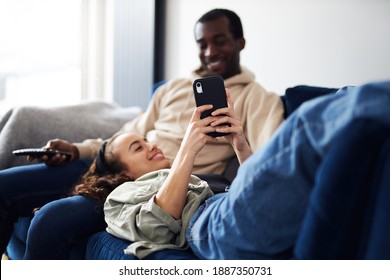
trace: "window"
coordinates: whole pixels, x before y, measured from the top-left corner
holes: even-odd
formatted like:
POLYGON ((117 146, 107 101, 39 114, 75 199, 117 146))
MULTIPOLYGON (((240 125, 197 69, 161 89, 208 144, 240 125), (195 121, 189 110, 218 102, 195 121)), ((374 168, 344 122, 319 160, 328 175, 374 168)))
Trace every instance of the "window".
POLYGON ((1 106, 30 105, 58 105, 74 103, 80 100, 82 87, 81 68, 81 23, 82 1, 78 0, 1 0, 0 5, 0 101, 1 106))
POLYGON ((123 106, 139 106, 146 107, 153 78, 154 0, 0 0, 0 118, 9 107, 29 105, 50 106, 73 104, 83 99, 102 99, 115 102, 123 106))

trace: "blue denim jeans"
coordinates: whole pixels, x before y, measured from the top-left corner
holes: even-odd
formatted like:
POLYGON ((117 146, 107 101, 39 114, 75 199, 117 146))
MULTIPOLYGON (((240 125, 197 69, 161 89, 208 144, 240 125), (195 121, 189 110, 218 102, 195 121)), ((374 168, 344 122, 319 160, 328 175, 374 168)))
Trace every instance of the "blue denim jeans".
POLYGON ((285 121, 265 147, 257 151, 240 167, 228 193, 215 199, 211 198, 194 216, 186 233, 189 244, 193 251, 199 258, 208 259, 274 259, 291 257, 291 252, 298 235, 308 202, 309 196, 314 185, 317 168, 339 133, 356 119, 369 119, 390 124, 390 81, 361 86, 344 88, 334 95, 320 98, 305 103, 291 116, 285 121))
MULTIPOLYGON (((44 164, 35 164, 11 168, 0 171, 0 251, 4 252, 12 234, 14 225, 19 217, 32 217, 34 208, 39 208, 47 203, 64 197, 68 195, 70 189, 82 174, 86 172, 92 160, 78 160, 60 167, 49 167, 44 164)), ((49 226, 47 230, 41 232, 42 236, 50 236, 54 232, 60 230, 49 226)), ((65 209, 61 212, 57 213, 56 219, 60 221, 69 213, 69 209, 65 209)), ((50 252, 55 253, 55 249, 51 247, 50 252)), ((62 226, 57 223, 55 226, 62 226)), ((76 212, 76 209, 71 210, 76 212)))
POLYGON ((107 226, 104 219, 103 203, 97 204, 96 200, 88 198, 84 196, 78 195, 53 201, 43 206, 40 210, 36 212, 30 226, 27 237, 26 248, 24 259, 30 260, 43 259, 53 259, 57 260, 75 258, 84 258, 87 241, 90 236, 95 233, 104 230, 107 226))

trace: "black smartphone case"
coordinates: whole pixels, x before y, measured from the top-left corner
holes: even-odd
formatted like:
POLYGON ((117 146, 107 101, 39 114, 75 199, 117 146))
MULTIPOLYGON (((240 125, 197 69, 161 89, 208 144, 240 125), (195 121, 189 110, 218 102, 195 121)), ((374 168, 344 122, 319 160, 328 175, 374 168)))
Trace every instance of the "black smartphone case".
MULTIPOLYGON (((206 111, 202 113, 201 118, 204 118, 211 115, 212 112, 217 109, 220 108, 228 107, 226 96, 225 88, 223 78, 220 76, 211 76, 195 80, 193 84, 193 90, 197 107, 202 105, 211 104, 213 105, 213 109, 206 111)), ((213 137, 217 137, 222 136, 227 134, 224 133, 213 132, 208 134, 213 137)))

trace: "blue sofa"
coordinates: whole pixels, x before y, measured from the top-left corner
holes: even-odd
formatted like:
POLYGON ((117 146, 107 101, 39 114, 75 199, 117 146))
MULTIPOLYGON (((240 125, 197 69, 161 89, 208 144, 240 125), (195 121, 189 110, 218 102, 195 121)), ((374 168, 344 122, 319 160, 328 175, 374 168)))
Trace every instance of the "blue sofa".
MULTIPOLYGON (((390 129, 381 123, 375 123, 368 121, 358 121, 339 135, 339 140, 332 150, 325 158, 316 176, 316 184, 313 189, 306 216, 303 222, 301 231, 295 245, 291 250, 291 258, 302 259, 390 259, 390 213, 387 201, 390 196, 390 175, 386 174, 385 170, 390 170, 390 129), (359 150, 359 158, 355 152, 359 150)), ((123 251, 131 242, 114 237, 107 232, 103 231, 94 234, 88 240, 84 240, 72 250, 71 259, 109 259, 114 260, 137 259, 133 256, 124 254, 123 251)), ((286 118, 305 101, 323 95, 335 93, 338 89, 307 86, 296 86, 286 90, 285 95, 281 96, 285 109, 286 118)), ((29 218, 23 218, 16 224, 14 236, 7 249, 7 253, 11 259, 18 259, 23 255, 25 235, 29 224, 29 218)), ((149 255, 147 259, 196 259, 195 255, 189 250, 164 250, 149 255)), ((230 178, 234 177, 237 165, 233 164, 225 175, 230 178)))

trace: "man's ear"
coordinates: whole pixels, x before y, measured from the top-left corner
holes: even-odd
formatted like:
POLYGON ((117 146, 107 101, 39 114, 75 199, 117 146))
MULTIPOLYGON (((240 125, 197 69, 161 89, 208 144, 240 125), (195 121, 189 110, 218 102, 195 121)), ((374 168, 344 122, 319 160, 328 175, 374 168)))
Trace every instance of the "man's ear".
POLYGON ((238 41, 240 51, 244 49, 245 47, 246 42, 245 38, 241 37, 243 38, 239 38, 238 41))

